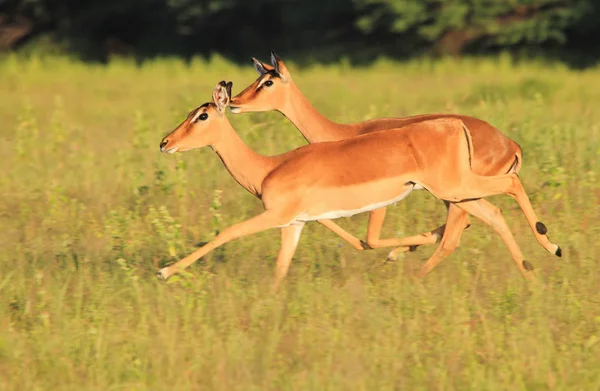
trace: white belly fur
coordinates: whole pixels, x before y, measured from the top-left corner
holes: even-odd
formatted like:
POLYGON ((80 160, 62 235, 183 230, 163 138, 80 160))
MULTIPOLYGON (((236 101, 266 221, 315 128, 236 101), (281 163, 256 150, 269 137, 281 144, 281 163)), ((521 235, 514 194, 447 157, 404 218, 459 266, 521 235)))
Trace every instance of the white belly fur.
POLYGON ((296 217, 294 221, 299 221, 303 222, 319 220, 331 219, 335 219, 343 217, 348 217, 357 214, 370 211, 391 205, 403 199, 407 196, 414 190, 423 189, 423 187, 419 185, 415 185, 408 190, 396 197, 388 201, 381 202, 366 206, 362 208, 353 210, 344 210, 327 212, 320 215, 314 216, 310 216, 306 214, 302 214, 296 217))

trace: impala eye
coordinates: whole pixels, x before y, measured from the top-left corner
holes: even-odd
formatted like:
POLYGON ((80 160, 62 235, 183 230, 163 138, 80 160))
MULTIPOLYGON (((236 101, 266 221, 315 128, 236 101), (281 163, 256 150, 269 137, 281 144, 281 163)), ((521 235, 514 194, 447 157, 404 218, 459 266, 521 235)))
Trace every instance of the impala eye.
POLYGON ((273 85, 274 84, 272 80, 268 80, 263 84, 268 87, 269 87, 273 85))
POLYGON ((206 113, 202 113, 198 118, 198 120, 200 120, 204 121, 208 118, 208 114, 206 113))

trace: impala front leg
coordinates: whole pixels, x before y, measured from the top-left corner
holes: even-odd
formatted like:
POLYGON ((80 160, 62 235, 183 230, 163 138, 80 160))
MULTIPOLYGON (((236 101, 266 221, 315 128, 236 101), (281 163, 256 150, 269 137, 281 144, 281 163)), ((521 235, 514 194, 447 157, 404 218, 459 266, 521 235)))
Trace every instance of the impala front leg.
POLYGON ((202 247, 193 252, 189 255, 176 263, 167 267, 163 268, 157 272, 158 278, 165 280, 178 271, 184 269, 211 251, 223 244, 235 239, 262 231, 280 226, 289 222, 282 219, 281 215, 271 211, 266 211, 261 214, 243 222, 236 224, 225 229, 214 239, 202 247))
POLYGON ((282 228, 281 231, 282 234, 281 239, 281 246, 278 255, 275 268, 275 277, 271 292, 274 293, 278 290, 280 284, 287 274, 293 256, 296 250, 304 224, 305 223, 296 223, 282 228))

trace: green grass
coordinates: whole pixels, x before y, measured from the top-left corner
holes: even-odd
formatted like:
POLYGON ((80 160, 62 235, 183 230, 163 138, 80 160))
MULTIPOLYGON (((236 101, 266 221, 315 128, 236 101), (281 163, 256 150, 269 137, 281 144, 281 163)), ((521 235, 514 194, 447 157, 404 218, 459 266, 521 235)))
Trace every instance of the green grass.
MULTIPOLYGON (((401 116, 432 112, 458 112, 486 119, 524 147, 522 179, 537 212, 565 254, 560 260, 538 246, 515 202, 505 195, 490 198, 504 213, 527 259, 534 265, 545 289, 528 290, 498 236, 477 220, 465 233, 460 248, 421 283, 413 282, 405 272, 425 262, 434 247, 421 248, 395 263, 381 265, 389 249, 358 253, 317 223, 307 224, 286 282, 277 296, 268 294, 279 238, 277 229, 228 243, 165 284, 154 279, 156 268, 183 257, 224 227, 259 213, 261 204, 232 180, 210 148, 174 155, 159 154, 158 142, 195 107, 209 100, 215 84, 221 79, 234 80, 234 94, 256 78, 250 63, 240 68, 216 58, 209 62, 162 59, 139 66, 121 59, 104 66, 82 64, 67 59, 8 56, 0 61, 0 251, 0 390, 600 390, 600 243, 600 109, 600 68, 576 73, 556 64, 514 63, 507 57, 473 60, 422 60, 401 64, 382 61, 369 68, 353 69, 343 65, 291 70, 298 85, 319 110, 334 120, 347 122, 382 116, 401 116)), ((301 135, 278 113, 227 115, 251 148, 267 155, 283 152, 305 143, 301 135)), ((384 237, 417 234, 443 223, 446 208, 426 192, 416 192, 387 212, 384 237)), ((337 221, 360 238, 366 235, 366 215, 337 221)))

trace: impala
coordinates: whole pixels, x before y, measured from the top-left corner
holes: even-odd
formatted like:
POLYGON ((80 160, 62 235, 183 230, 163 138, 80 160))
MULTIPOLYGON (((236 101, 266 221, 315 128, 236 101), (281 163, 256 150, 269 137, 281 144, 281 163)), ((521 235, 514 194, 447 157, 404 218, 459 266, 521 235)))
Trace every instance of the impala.
POLYGON ((215 88, 212 102, 206 103, 191 112, 181 124, 160 142, 161 152, 176 153, 209 145, 217 153, 230 173, 237 182, 262 201, 265 211, 257 216, 224 229, 213 240, 176 263, 160 270, 157 275, 163 279, 188 266, 210 251, 231 240, 272 228, 281 228, 281 246, 277 258, 273 291, 277 288, 287 272, 305 223, 309 221, 338 218, 384 207, 400 200, 414 189, 421 188, 494 226, 510 250, 518 267, 525 278, 533 278, 531 265, 525 261, 499 210, 480 198, 495 194, 506 193, 515 197, 539 240, 549 252, 560 253, 560 248, 550 242, 545 234, 539 233, 541 224, 537 219, 517 175, 513 173, 488 177, 475 174, 471 169, 473 147, 470 132, 460 119, 446 118, 420 122, 398 129, 372 133, 341 141, 310 144, 277 156, 263 156, 255 153, 246 146, 231 126, 224 113, 230 101, 232 83, 221 81, 215 88), (444 140, 440 143, 430 143, 432 139, 444 140), (376 157, 373 150, 379 151, 376 157))
MULTIPOLYGON (((331 121, 318 112, 303 95, 294 82, 288 69, 281 59, 271 50, 271 66, 252 58, 255 68, 260 75, 258 79, 231 100, 230 109, 234 113, 278 110, 290 120, 310 143, 342 140, 377 131, 403 127, 434 119, 450 118, 461 119, 471 132, 474 147, 472 168, 475 173, 488 176, 519 172, 522 160, 521 147, 488 123, 476 118, 460 115, 432 114, 401 118, 385 118, 350 124, 342 124, 331 121)), ((370 212, 366 243, 353 236, 330 220, 318 220, 324 225, 337 234, 358 250, 391 246, 410 246, 393 250, 389 256, 394 259, 397 252, 425 244, 433 244, 441 238, 442 242, 437 251, 442 256, 451 252, 457 247, 462 232, 469 224, 467 212, 446 202, 448 209, 448 218, 446 224, 427 233, 402 239, 379 239, 385 215, 385 208, 379 208, 370 212)), ((445 138, 431 138, 428 142, 437 144, 438 148, 443 148, 445 138)), ((384 171, 385 158, 379 163, 384 171)), ((377 154, 378 150, 373 150, 371 154, 377 154)))

